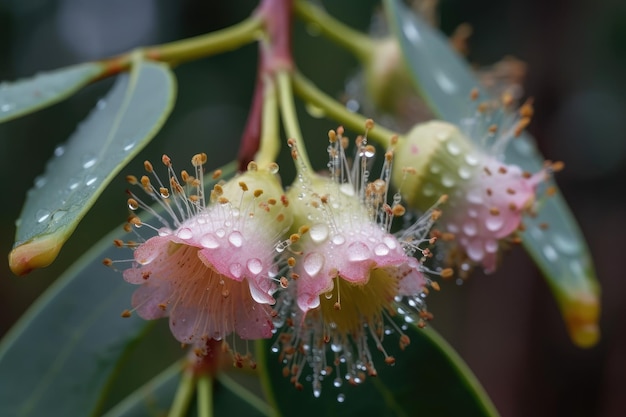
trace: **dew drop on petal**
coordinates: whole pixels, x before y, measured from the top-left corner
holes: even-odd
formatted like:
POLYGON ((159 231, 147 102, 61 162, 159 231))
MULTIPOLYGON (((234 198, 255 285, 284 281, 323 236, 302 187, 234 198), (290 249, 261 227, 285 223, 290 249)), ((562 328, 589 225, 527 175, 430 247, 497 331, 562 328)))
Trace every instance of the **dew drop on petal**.
POLYGON ((463 166, 460 166, 458 170, 458 174, 460 178, 466 180, 470 178, 471 178, 471 172, 467 167, 463 166))
POLYGON ((475 236, 477 233, 477 227, 475 222, 473 221, 466 221, 463 225, 463 231, 466 235, 471 236, 475 236))
POLYGON ((485 221, 485 225, 488 230, 493 232, 497 231, 501 229, 504 223, 504 220, 502 216, 489 216, 485 221))
POLYGON ((35 217, 37 222, 40 223, 44 222, 45 221, 50 217, 51 213, 49 210, 43 209, 41 209, 37 211, 35 217))
POLYGON ((187 228, 182 228, 176 232, 177 237, 187 240, 193 237, 193 233, 191 229, 187 228))
POLYGON ((368 247, 364 243, 360 242, 355 242, 350 244, 348 248, 348 259, 354 262, 358 261, 362 261, 368 259, 370 253, 368 247))
POLYGON ((328 238, 329 231, 327 226, 323 223, 317 223, 310 228, 309 233, 312 240, 317 243, 320 243, 324 241, 328 238))
POLYGON ((332 237, 332 243, 338 246, 343 244, 344 242, 345 244, 345 237, 342 235, 341 234, 337 234, 332 237))
POLYGON ((200 238, 200 244, 204 247, 210 249, 214 249, 218 247, 219 247, 219 243, 212 234, 208 233, 207 233, 200 238))
POLYGON ((243 269, 241 264, 237 263, 232 263, 229 268, 230 273, 236 278, 240 278, 242 275, 242 271, 243 269))
POLYGON ((46 178, 43 176, 39 176, 35 178, 34 183, 35 187, 38 188, 42 188, 47 182, 47 178, 46 178))
POLYGON ((485 243, 485 251, 488 253, 496 253, 498 249, 498 242, 495 240, 487 240, 485 243))
POLYGON ((389 252, 389 247, 386 245, 382 243, 375 246, 374 251, 374 253, 378 256, 384 256, 388 254, 389 252))
POLYGON ((482 246, 480 240, 475 240, 471 241, 467 248, 467 254, 470 259, 477 262, 482 260, 484 254, 482 246))
POLYGON ((479 190, 477 189, 469 189, 466 195, 466 198, 469 203, 478 204, 482 204, 483 200, 479 190))
POLYGON ((390 236, 385 236, 383 239, 383 243, 391 250, 393 250, 397 248, 397 244, 396 239, 390 236))
POLYGON ((303 262, 303 267, 305 271, 309 276, 313 277, 319 273, 323 267, 325 262, 325 259, 323 255, 317 252, 313 252, 306 255, 306 256, 303 262))
POLYGON ((455 156, 460 154, 461 150, 459 146, 454 142, 448 142, 446 146, 446 148, 451 155, 455 156))
POLYGON ((224 237, 226 233, 224 229, 220 228, 221 229, 217 229, 215 233, 217 237, 222 238, 224 237))
POLYGON ((470 154, 466 154, 468 155, 465 155, 465 160, 468 165, 472 166, 476 166, 478 163, 478 159, 474 156, 470 154))
POLYGON ((336 388, 341 387, 343 380, 339 377, 338 377, 334 379, 333 384, 336 388))
POLYGON ((242 246, 243 244, 243 237, 241 233, 237 231, 234 231, 229 234, 228 239, 228 240, 233 247, 237 247, 238 248, 242 246))
POLYGON ((454 187, 455 185, 455 180, 451 176, 444 174, 442 177, 441 181, 443 186, 449 188, 454 187))
POLYGON ((345 394, 341 393, 337 395, 337 400, 339 403, 343 403, 345 400, 345 394))
POLYGON ((252 258, 247 261, 247 267, 250 273, 257 275, 262 272, 263 268, 263 264, 261 260, 257 258, 252 258))

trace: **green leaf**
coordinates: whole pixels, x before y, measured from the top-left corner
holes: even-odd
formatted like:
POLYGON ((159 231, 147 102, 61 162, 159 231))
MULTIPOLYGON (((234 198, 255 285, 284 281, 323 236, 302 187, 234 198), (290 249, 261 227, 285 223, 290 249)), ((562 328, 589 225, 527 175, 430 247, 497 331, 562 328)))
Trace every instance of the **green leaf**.
POLYGON ((70 96, 86 85, 104 74, 106 67, 102 63, 92 62, 63 68, 38 74, 31 78, 19 80, 14 82, 6 82, 0 83, 0 123, 34 112, 58 102, 70 96))
MULTIPOLYGON (((98 415, 109 406, 119 403, 119 397, 125 397, 132 386, 128 380, 135 377, 141 383, 159 372, 180 355, 180 349, 168 329, 159 335, 157 323, 167 326, 167 320, 147 322, 133 315, 129 318, 121 318, 119 314, 130 305, 132 294, 136 286, 126 283, 121 275, 102 265, 101 259, 129 258, 130 252, 114 247, 112 242, 116 237, 125 240, 138 238, 133 234, 122 235, 116 229, 80 257, 36 302, 0 342, 0 416, 24 417, 31 416, 60 417, 98 415), (136 374, 144 374, 140 379, 136 374)), ((224 179, 232 176, 236 169, 236 163, 222 167, 224 179)), ((215 183, 208 174, 205 182, 209 188, 215 183)))
POLYGON ((55 155, 49 162, 43 175, 36 180, 35 187, 29 191, 18 223, 15 247, 10 255, 10 265, 15 274, 22 275, 35 268, 49 265, 56 257, 62 246, 111 180, 158 132, 173 108, 176 89, 174 75, 167 66, 159 63, 138 61, 133 66, 130 74, 122 74, 106 97, 96 107, 68 140, 67 144, 56 149, 55 155))
POLYGON ((260 368, 265 372, 267 394, 282 416, 316 417, 321 416, 353 416, 372 415, 386 417, 426 416, 431 417, 496 417, 498 413, 471 371, 454 350, 432 328, 418 329, 412 325, 405 330, 412 342, 403 352, 390 341, 394 337, 389 335, 389 343, 385 343, 385 349, 397 359, 394 366, 384 365, 382 354, 374 346, 370 347, 376 361, 378 355, 377 377, 367 377, 362 385, 352 386, 345 381, 339 389, 331 383, 337 376, 334 371, 324 380, 320 398, 314 398, 310 382, 301 379, 305 389, 299 392, 282 374, 283 365, 279 363, 278 354, 270 354, 271 341, 261 341, 263 347, 256 350, 260 368))
MULTIPOLYGON (((522 234, 523 244, 543 273, 558 303, 573 341, 582 348, 594 345, 599 337, 598 319, 599 315, 599 287, 587 245, 563 197, 558 193, 542 202, 538 217, 525 219, 526 231, 522 234), (542 230, 541 224, 549 224, 549 231, 542 230)), ((482 97, 489 96, 480 86, 467 63, 453 51, 444 35, 434 29, 399 0, 384 0, 385 9, 396 37, 400 43, 403 54, 416 87, 432 109, 444 119, 457 124, 467 113, 469 96, 472 88, 478 88, 482 97)), ((544 159, 537 150, 533 138, 526 133, 515 139, 505 152, 506 163, 514 164, 529 172, 536 172, 543 168, 544 159)), ((550 180, 548 185, 557 187, 554 181, 550 180)))
POLYGON ((3 339, 0 345, 0 416, 87 416, 98 402, 120 360, 131 350, 139 335, 146 330, 147 323, 136 316, 123 320, 119 313, 129 306, 133 287, 99 262, 93 262, 108 256, 116 259, 122 253, 110 243, 120 234, 114 232, 86 253, 60 278, 46 292, 29 310, 3 339))

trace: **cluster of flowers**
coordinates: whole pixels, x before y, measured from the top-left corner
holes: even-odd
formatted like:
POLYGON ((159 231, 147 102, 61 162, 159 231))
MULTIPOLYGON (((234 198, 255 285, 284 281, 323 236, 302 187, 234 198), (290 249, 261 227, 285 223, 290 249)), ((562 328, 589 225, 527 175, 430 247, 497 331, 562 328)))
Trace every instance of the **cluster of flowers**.
MULTIPOLYGON (((354 158, 345 155, 350 144, 340 128, 328 134, 329 174, 321 175, 311 171, 300 159, 296 141, 288 141, 297 170, 295 182, 285 190, 281 184, 276 163, 261 167, 252 161, 246 171, 227 181, 219 181, 206 196, 203 167, 207 159, 205 153, 193 156, 194 176, 184 171, 177 175, 167 155, 162 158, 169 177, 163 182, 149 162, 144 163, 148 174, 139 179, 129 175, 128 182, 140 186, 162 210, 156 210, 130 191, 127 232, 143 226, 154 229, 156 236, 134 242, 115 241, 116 245, 133 247, 132 265, 123 271, 124 280, 139 286, 132 298, 133 309, 144 319, 168 317, 172 333, 181 343, 193 345, 198 356, 205 354, 209 342, 223 340, 232 334, 246 340, 276 337, 272 348, 284 366, 283 372, 299 390, 304 379, 311 381, 314 395, 319 397, 323 379, 331 377, 338 388, 345 380, 354 385, 377 373, 374 362, 377 356, 387 365, 396 362, 382 344, 392 333, 403 350, 411 342, 393 317, 423 327, 432 317, 423 301, 430 289, 440 289, 431 276, 451 277, 453 266, 463 270, 468 263, 493 270, 500 245, 520 227, 522 212, 532 210, 536 188, 551 168, 532 175, 498 161, 496 157, 478 148, 455 126, 441 122, 432 122, 417 127, 405 138, 393 138, 385 152, 379 177, 372 179, 372 165, 376 148, 367 142, 367 135, 357 137, 354 158), (405 205, 422 210, 421 218, 393 234, 394 219, 405 216, 405 205), (426 268, 424 261, 432 257, 435 249, 448 254, 448 262, 426 268), (143 222, 134 212, 140 207, 162 226, 158 227, 143 222), (380 353, 374 355, 369 348, 374 345, 380 353)), ((234 352, 235 364, 253 363, 249 356, 234 352)), ((511 124, 517 128, 525 122, 525 110, 511 124)), ((490 127, 488 132, 495 137, 497 129, 490 127)), ((219 180, 220 172, 215 172, 212 179, 219 180)), ((374 127, 369 120, 366 129, 374 127)))

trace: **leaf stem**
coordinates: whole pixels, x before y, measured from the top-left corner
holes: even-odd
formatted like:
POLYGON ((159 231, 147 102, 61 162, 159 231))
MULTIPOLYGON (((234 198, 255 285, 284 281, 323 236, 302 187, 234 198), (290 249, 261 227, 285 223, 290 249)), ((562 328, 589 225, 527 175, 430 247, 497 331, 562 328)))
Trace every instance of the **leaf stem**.
POLYGON ((260 144, 259 149, 255 157, 255 159, 259 167, 265 167, 274 162, 280 150, 280 145, 279 122, 277 90, 275 82, 269 75, 263 73, 263 81, 263 99, 260 144))
POLYGON ((254 12, 252 15, 242 22, 226 28, 206 34, 161 45, 144 48, 145 55, 147 58, 170 63, 179 63, 189 61, 208 56, 235 49, 252 42, 257 39, 264 23, 264 17, 254 12))
POLYGON ((213 417, 213 376, 209 374, 202 374, 199 378, 197 382, 198 408, 198 413, 199 417, 213 417))
POLYGON ((292 74, 286 71, 278 71, 276 74, 279 90, 279 100, 282 119, 288 137, 295 140, 297 147, 298 162, 303 165, 297 165, 298 170, 304 169, 312 174, 313 170, 309 160, 298 120, 293 97, 292 80, 292 74))
MULTIPOLYGON (((361 131, 365 129, 366 118, 361 114, 349 111, 346 107, 335 100, 322 91, 299 72, 293 72, 292 79, 294 92, 307 102, 323 110, 326 116, 335 120, 356 131, 361 131)), ((390 139, 394 136, 400 137, 399 134, 377 124, 372 129, 368 131, 368 138, 382 146, 387 147, 390 143, 390 139)))
POLYGON ((349 27, 310 2, 299 0, 294 1, 294 10, 296 14, 306 22, 316 25, 322 35, 342 46, 354 54, 359 60, 364 61, 369 60, 373 49, 373 41, 365 34, 349 27))
POLYGON ((182 376, 171 408, 168 414, 168 417, 184 417, 190 402, 196 380, 191 370, 185 370, 182 376))

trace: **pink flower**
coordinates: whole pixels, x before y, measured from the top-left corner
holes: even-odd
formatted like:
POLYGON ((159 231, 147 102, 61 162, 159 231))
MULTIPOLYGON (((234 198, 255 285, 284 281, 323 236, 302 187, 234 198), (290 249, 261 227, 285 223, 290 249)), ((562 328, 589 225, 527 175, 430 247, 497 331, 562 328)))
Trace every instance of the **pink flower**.
MULTIPOLYGON (((253 162, 248 171, 225 183, 214 187, 211 193, 211 204, 205 205, 202 165, 206 160, 206 154, 195 155, 192 162, 196 169, 195 178, 183 171, 181 183, 172 168, 169 158, 164 155, 163 162, 168 167, 169 179, 167 188, 155 174, 158 185, 153 185, 146 175, 140 181, 145 191, 158 202, 173 221, 172 225, 132 194, 128 204, 131 209, 142 207, 153 214, 165 226, 158 229, 158 234, 137 246, 132 267, 123 271, 124 280, 139 286, 132 298, 133 309, 145 320, 169 316, 171 333, 181 342, 203 345, 210 339, 220 340, 234 332, 244 339, 269 338, 273 329, 270 305, 275 301, 272 295, 276 288, 275 265, 276 246, 291 223, 291 212, 285 209, 288 204, 275 173, 278 167, 273 166, 268 170, 259 170, 253 162)), ((138 217, 131 217, 130 223, 140 227, 145 224, 138 217)), ((152 165, 146 163, 147 170, 153 174, 152 165)), ((130 177, 130 183, 138 183, 135 177, 130 177)))
MULTIPOLYGON (((358 148, 352 171, 344 154, 345 141, 341 136, 342 128, 338 134, 331 130, 329 147, 331 174, 330 178, 307 172, 301 165, 298 177, 288 193, 293 208, 295 224, 302 233, 292 249, 296 255, 291 263, 293 281, 277 302, 277 325, 286 324, 274 350, 280 345, 286 362, 295 365, 306 362, 312 369, 313 392, 315 396, 321 395, 321 382, 332 370, 329 364, 335 364, 335 385, 340 386, 344 378, 357 385, 368 375, 376 375, 373 356, 368 347, 368 340, 373 340, 389 365, 395 361, 382 346, 383 334, 391 328, 398 335, 402 349, 411 342, 391 318, 399 313, 408 321, 423 322, 431 316, 426 311, 423 299, 431 282, 423 275, 421 263, 411 255, 418 253, 428 256, 428 250, 419 247, 432 223, 431 214, 398 235, 390 233, 392 220, 405 214, 398 195, 394 196, 392 205, 387 203, 389 177, 393 156, 391 151, 386 153, 381 178, 372 181, 367 167, 376 150, 362 138, 357 139, 358 148), (328 361, 327 353, 334 358, 328 361)), ((301 388, 300 377, 303 370, 300 366, 286 368, 297 388, 301 388)))
POLYGON ((517 241, 516 232, 523 228, 523 214, 532 214, 535 208, 538 187, 551 172, 560 169, 560 164, 548 164, 536 173, 523 172, 519 167, 503 162, 503 152, 529 122, 532 110, 528 104, 522 107, 517 116, 510 114, 497 105, 495 109, 489 110, 486 103, 478 105, 476 116, 463 120, 463 131, 452 124, 440 121, 432 121, 418 125, 408 133, 405 140, 398 145, 399 151, 393 176, 394 184, 402 189, 403 195, 410 206, 419 209, 426 209, 443 194, 450 196, 437 225, 439 229, 434 236, 444 237, 450 250, 447 254, 447 264, 460 267, 461 275, 465 274, 475 265, 481 265, 487 273, 496 270, 499 253, 504 243, 517 241), (475 136, 473 142, 469 138, 470 134, 475 136), (501 121, 499 126, 493 121, 501 121))

